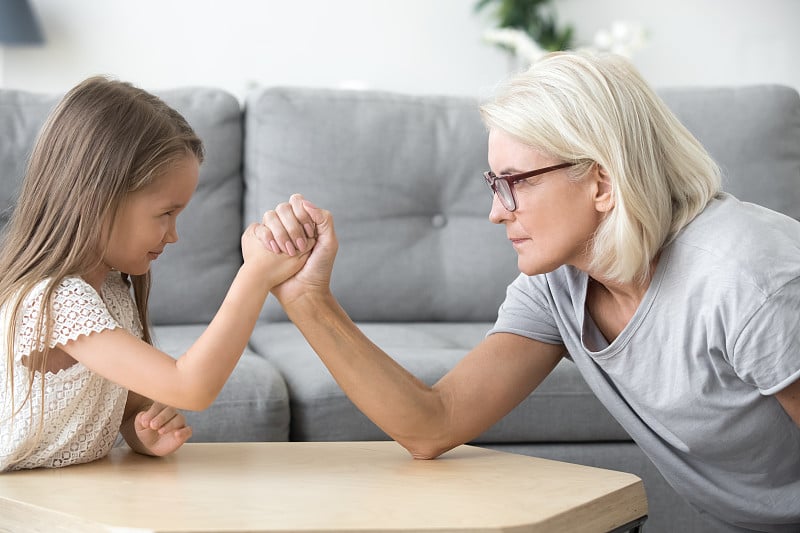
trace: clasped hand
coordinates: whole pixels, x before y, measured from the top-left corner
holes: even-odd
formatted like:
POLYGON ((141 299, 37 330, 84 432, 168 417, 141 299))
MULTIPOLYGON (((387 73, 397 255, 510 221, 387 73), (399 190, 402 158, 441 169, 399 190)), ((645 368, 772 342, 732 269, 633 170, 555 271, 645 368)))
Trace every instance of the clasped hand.
POLYGON ((278 254, 294 255, 308 252, 309 243, 313 248, 305 264, 295 275, 273 288, 272 292, 285 307, 296 298, 314 291, 327 291, 335 257, 338 247, 331 214, 327 211, 319 208, 299 194, 293 194, 288 201, 277 205, 274 209, 265 212, 262 218, 263 231, 259 231, 259 237, 267 248, 278 254))

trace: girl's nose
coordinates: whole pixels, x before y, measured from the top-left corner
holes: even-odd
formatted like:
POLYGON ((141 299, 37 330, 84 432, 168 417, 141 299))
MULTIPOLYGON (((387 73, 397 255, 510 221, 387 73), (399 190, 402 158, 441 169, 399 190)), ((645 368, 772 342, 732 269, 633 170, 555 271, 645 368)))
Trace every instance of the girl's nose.
POLYGON ((175 219, 173 219, 171 223, 167 232, 164 237, 164 241, 168 243, 174 243, 178 241, 178 236, 175 219))

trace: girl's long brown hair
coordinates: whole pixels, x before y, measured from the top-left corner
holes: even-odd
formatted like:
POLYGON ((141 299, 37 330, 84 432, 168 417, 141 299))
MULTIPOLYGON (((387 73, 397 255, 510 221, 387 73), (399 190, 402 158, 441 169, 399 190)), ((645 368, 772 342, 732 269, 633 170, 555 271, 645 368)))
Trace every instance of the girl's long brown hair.
MULTIPOLYGON (((189 155, 203 160, 203 144, 183 117, 157 97, 128 83, 94 76, 84 81, 68 92, 49 116, 38 136, 31 155, 18 200, 6 230, 0 250, 0 306, 5 307, 7 374, 5 384, 11 398, 11 420, 0 420, 3 425, 10 423, 29 398, 37 375, 44 379, 53 325, 50 309, 53 292, 67 276, 85 276, 101 265, 114 218, 126 195, 147 185, 172 165, 189 155), (36 357, 30 357, 27 392, 20 403, 14 396, 14 347, 22 301, 36 284, 46 280, 33 339, 48 339, 39 345, 36 357)), ((129 276, 146 342, 151 343, 147 311, 150 282, 149 273, 129 276)), ((44 416, 42 411, 37 433, 41 433, 44 416)))

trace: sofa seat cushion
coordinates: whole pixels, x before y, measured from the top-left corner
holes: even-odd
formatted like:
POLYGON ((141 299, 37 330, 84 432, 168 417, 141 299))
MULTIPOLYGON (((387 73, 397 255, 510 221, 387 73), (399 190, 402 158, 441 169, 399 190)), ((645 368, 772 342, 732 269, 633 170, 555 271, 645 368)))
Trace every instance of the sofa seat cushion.
MULTIPOLYGON (((292 416, 290 439, 300 441, 385 440, 388 436, 362 414, 344 394, 327 369, 292 323, 264 323, 258 325, 251 339, 252 348, 277 367, 285 379, 289 392, 292 416)), ((547 442, 562 441, 629 441, 629 437, 593 395, 571 362, 565 359, 548 378, 529 397, 475 441, 479 443, 547 442)), ((433 384, 457 363, 469 350, 480 342, 490 327, 491 323, 360 323, 359 327, 373 341, 413 374, 426 383, 433 384)))
MULTIPOLYGON (((269 361, 247 349, 218 396, 210 407, 200 412, 183 411, 193 430, 192 442, 280 441, 288 441, 290 412, 286 385, 279 371, 269 361)), ((186 325, 182 326, 157 326, 153 332, 154 342, 157 347, 176 358, 185 352, 205 330, 205 325, 186 325)))

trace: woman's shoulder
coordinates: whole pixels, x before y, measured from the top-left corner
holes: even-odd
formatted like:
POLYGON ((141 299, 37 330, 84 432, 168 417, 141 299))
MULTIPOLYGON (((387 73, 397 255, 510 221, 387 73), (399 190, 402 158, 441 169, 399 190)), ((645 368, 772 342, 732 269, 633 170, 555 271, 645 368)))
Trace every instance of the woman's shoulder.
POLYGON ((698 216, 681 231, 670 246, 672 257, 688 270, 702 271, 705 277, 714 274, 730 276, 751 284, 768 293, 800 275, 800 221, 758 205, 741 201, 728 194, 722 194, 711 202, 698 216))
POLYGON ((746 235, 751 234, 762 234, 766 232, 783 235, 796 241, 800 238, 800 221, 781 213, 760 205, 744 201, 728 193, 719 194, 709 202, 705 209, 689 224, 682 233, 712 230, 716 233, 733 230, 742 232, 746 235))
POLYGON ((535 306, 541 309, 550 311, 555 308, 560 308, 564 309, 572 307, 574 301, 583 299, 586 291, 588 275, 575 267, 568 265, 563 265, 550 272, 529 276, 521 272, 513 282, 507 287, 506 302, 514 300, 524 302, 526 306, 535 306))

